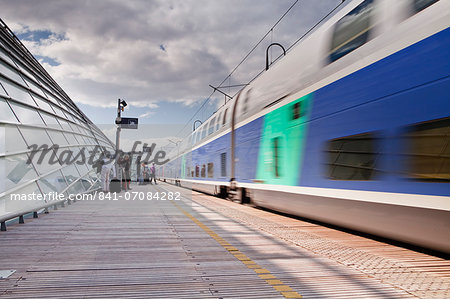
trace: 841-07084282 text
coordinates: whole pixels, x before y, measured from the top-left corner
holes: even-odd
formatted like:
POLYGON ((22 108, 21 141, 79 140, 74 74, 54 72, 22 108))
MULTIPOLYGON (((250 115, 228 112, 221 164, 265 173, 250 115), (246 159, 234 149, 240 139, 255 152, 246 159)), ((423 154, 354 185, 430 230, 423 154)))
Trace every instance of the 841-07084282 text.
POLYGON ((128 201, 134 201, 155 200, 159 200, 163 201, 167 200, 169 201, 174 200, 172 201, 177 201, 181 200, 181 196, 180 192, 125 192, 124 194, 112 193, 98 193, 98 200, 115 200, 124 199, 128 201))

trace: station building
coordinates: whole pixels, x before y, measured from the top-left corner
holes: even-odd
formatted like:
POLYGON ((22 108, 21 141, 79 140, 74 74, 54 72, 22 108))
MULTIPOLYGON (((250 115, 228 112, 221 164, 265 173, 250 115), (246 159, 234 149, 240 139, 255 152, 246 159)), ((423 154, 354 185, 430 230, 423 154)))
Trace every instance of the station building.
POLYGON ((12 208, 7 204, 7 200, 13 194, 49 194, 54 193, 63 194, 66 198, 71 194, 88 192, 100 188, 100 175, 87 159, 94 150, 99 149, 114 151, 114 145, 101 131, 77 106, 0 18, 0 176, 0 216, 31 205, 39 205, 44 202, 26 202, 12 208), (74 156, 84 151, 86 159, 78 159, 76 163, 66 163, 60 160, 68 157, 60 157, 63 151, 71 152, 74 156), (47 155, 55 154, 53 163, 48 162, 48 157, 39 163, 38 159, 45 149, 49 151, 47 155), (32 145, 40 145, 33 149, 32 145))

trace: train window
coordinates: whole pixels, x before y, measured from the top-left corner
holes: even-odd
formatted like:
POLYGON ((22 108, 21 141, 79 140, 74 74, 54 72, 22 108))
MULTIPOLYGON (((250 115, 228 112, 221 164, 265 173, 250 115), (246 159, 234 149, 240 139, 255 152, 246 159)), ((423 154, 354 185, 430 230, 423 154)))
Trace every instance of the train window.
POLYGON ((302 104, 301 102, 300 102, 298 102, 293 105, 292 106, 292 120, 294 120, 299 119, 302 115, 303 117, 302 104))
POLYGON ((274 171, 275 177, 280 177, 280 154, 280 137, 275 137, 277 138, 273 138, 273 151, 274 171))
POLYGON ((228 108, 226 109, 225 109, 222 122, 222 126, 225 126, 227 120, 226 120, 228 108))
POLYGON ((215 131, 219 130, 220 126, 220 120, 222 115, 222 111, 217 118, 215 131))
POLYGON ((211 120, 208 131, 208 135, 212 134, 214 132, 214 128, 216 119, 215 117, 211 120))
POLYGON ((243 107, 243 114, 246 114, 248 110, 248 102, 249 98, 247 95, 244 100, 243 107))
POLYGON ((430 181, 435 181, 450 182, 450 118, 446 118, 426 123, 414 125, 408 128, 407 132, 404 136, 407 146, 407 156, 409 168, 409 176, 419 180, 430 181))
POLYGON ((205 138, 206 136, 207 128, 207 124, 205 124, 202 129, 201 134, 201 140, 205 138))
POLYGON ((226 171, 226 153, 221 153, 221 175, 222 177, 226 177, 227 176, 226 171))
POLYGON ((201 176, 203 179, 206 175, 206 167, 204 163, 202 166, 201 172, 201 176))
POLYGON ((330 62, 334 62, 344 56, 366 43, 370 34, 371 24, 371 19, 374 6, 373 0, 366 0, 337 22, 335 26, 331 44, 331 50, 329 54, 330 62))
POLYGON ((429 6, 439 1, 437 0, 413 0, 413 5, 415 13, 417 13, 423 10, 429 6))
POLYGON ((195 177, 199 177, 199 171, 200 173, 199 168, 199 167, 197 164, 195 167, 195 177))
POLYGON ((378 156, 378 152, 376 138, 374 133, 366 133, 360 135, 344 137, 332 140, 328 142, 328 175, 330 179, 339 180, 372 180, 377 171, 376 168, 376 161, 378 156))
POLYGON ((243 108, 243 114, 246 114, 248 111, 248 104, 250 97, 250 96, 252 89, 249 89, 246 94, 245 99, 244 97, 243 108))
POLYGON ((209 163, 208 162, 207 167, 208 178, 213 178, 214 170, 214 165, 213 163, 209 163))

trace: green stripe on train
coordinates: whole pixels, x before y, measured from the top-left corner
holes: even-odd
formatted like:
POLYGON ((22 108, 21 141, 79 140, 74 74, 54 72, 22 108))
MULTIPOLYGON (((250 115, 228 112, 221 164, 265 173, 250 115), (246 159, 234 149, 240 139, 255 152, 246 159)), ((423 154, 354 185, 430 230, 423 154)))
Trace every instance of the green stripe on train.
POLYGON ((312 94, 309 94, 269 113, 264 117, 263 132, 260 144, 260 148, 258 156, 257 177, 257 181, 261 181, 266 184, 274 184, 295 186, 299 179, 301 165, 303 158, 308 116, 312 102, 312 94))

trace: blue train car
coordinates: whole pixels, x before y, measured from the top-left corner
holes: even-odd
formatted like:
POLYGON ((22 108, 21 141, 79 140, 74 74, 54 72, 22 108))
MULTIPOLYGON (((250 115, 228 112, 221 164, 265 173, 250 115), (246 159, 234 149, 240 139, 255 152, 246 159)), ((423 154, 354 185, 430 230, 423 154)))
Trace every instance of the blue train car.
POLYGON ((195 190, 227 196, 246 202, 250 200, 257 205, 397 240, 440 251, 450 253, 450 40, 450 0, 403 0, 397 1, 377 0, 351 2, 297 46, 269 70, 252 82, 201 126, 172 153, 172 161, 164 167, 164 179, 192 185, 195 190))

